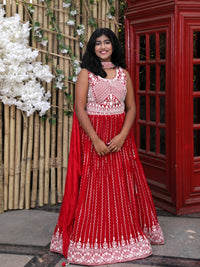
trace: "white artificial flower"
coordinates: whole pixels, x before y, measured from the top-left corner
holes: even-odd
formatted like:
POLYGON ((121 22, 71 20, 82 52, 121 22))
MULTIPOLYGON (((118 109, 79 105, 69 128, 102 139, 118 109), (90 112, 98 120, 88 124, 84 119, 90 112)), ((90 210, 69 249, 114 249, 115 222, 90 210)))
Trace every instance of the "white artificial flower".
POLYGON ((72 79, 73 82, 76 82, 77 81, 77 77, 75 76, 73 76, 72 79))
POLYGON ((78 11, 77 13, 77 10, 73 10, 69 12, 71 13, 70 14, 73 16, 77 15, 78 11))
POLYGON ((42 39, 41 43, 43 46, 47 46, 48 40, 46 40, 42 39))
POLYGON ((75 24, 75 21, 73 20, 68 20, 67 23, 67 25, 72 26, 76 25, 75 24))
POLYGON ((75 59, 72 63, 74 67, 78 67, 79 65, 79 64, 78 60, 75 59))
POLYGON ((60 76, 59 74, 56 78, 56 80, 60 82, 61 81, 66 77, 62 74, 60 76))
POLYGON ((50 107, 49 99, 51 95, 49 91, 46 93, 40 82, 41 81, 50 82, 54 76, 52 74, 48 66, 36 61, 38 54, 37 50, 32 51, 28 46, 29 41, 28 40, 30 33, 30 28, 28 23, 24 24, 20 22, 20 17, 17 13, 15 16, 8 18, 4 17, 5 11, 0 7, 0 80, 0 100, 5 104, 10 105, 14 105, 19 109, 26 112, 28 117, 36 111, 39 111, 42 116, 50 107))
POLYGON ((66 54, 69 52, 67 49, 63 49, 62 48, 61 53, 66 54))
POLYGON ((56 81, 55 84, 56 88, 61 89, 63 88, 64 85, 65 84, 59 81, 56 81))
POLYGON ((78 75, 81 70, 81 68, 79 67, 75 69, 75 74, 78 75))
POLYGON ((84 45, 81 41, 79 44, 80 48, 83 48, 84 46, 84 45))
POLYGON ((108 19, 112 20, 114 17, 109 13, 108 12, 107 17, 108 19))
POLYGON ((63 3, 63 8, 67 8, 70 7, 71 3, 63 3))

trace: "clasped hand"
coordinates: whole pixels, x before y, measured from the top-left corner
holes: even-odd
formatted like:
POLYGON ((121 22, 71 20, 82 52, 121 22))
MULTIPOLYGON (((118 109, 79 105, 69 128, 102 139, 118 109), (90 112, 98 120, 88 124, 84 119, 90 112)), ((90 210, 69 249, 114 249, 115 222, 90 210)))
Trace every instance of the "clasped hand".
POLYGON ((124 142, 124 138, 119 134, 112 139, 110 141, 108 144, 106 144, 99 138, 94 142, 94 146, 96 151, 99 156, 104 156, 110 153, 118 152, 121 148, 124 142))

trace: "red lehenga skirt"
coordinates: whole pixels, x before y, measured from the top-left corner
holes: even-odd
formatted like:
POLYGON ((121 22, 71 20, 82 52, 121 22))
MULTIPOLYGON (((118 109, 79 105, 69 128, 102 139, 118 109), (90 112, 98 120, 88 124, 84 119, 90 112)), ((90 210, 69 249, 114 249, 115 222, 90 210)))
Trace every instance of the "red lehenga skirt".
MULTIPOLYGON (((57 252, 62 254, 67 258, 68 262, 85 265, 99 265, 130 261, 146 257, 152 254, 152 249, 150 244, 163 244, 164 242, 162 231, 158 222, 155 207, 143 171, 138 155, 132 131, 131 130, 120 151, 116 153, 111 153, 105 156, 98 156, 90 139, 83 129, 79 125, 76 116, 74 117, 67 176, 65 189, 65 193, 59 217, 51 243, 51 251, 57 252)), ((107 144, 113 137, 119 133, 124 122, 125 113, 117 115, 89 115, 92 124, 101 139, 107 144)))

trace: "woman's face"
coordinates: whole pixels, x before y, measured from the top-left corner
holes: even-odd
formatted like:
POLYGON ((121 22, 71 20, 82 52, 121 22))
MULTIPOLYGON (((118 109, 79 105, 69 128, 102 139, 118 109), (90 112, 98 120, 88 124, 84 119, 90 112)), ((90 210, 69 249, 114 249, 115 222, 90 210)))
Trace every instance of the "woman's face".
POLYGON ((99 57, 101 61, 107 61, 107 62, 111 61, 111 56, 113 51, 112 44, 110 40, 107 36, 103 35, 97 38, 96 39, 95 50, 95 54, 99 57))

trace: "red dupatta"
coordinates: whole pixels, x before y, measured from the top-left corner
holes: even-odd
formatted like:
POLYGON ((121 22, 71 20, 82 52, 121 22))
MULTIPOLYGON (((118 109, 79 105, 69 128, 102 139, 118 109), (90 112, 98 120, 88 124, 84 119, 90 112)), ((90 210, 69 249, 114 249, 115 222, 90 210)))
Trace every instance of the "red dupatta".
POLYGON ((60 234, 62 235, 63 243, 63 256, 67 257, 68 248, 70 239, 71 232, 72 232, 75 215, 76 206, 78 198, 81 172, 81 168, 80 135, 80 128, 78 120, 74 110, 73 119, 73 123, 71 137, 70 150, 68 162, 68 167, 67 171, 65 187, 65 191, 60 212, 58 220, 57 227, 56 228, 60 228, 60 234))

